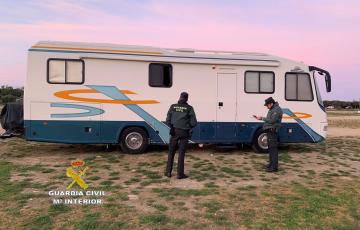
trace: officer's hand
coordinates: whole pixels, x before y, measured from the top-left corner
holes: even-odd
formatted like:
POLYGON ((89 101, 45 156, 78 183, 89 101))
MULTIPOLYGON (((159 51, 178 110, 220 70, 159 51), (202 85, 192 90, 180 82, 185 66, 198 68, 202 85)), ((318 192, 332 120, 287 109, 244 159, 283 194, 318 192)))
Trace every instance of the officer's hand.
POLYGON ((258 120, 262 120, 263 117, 261 116, 256 116, 254 117, 258 120))
POLYGON ((193 130, 191 130, 193 129, 189 130, 189 136, 191 137, 193 133, 193 130))

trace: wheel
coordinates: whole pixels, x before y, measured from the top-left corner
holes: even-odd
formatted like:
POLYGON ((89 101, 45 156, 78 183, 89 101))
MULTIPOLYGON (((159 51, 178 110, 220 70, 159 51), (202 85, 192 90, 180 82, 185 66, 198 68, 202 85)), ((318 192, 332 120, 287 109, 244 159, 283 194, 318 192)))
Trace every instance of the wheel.
POLYGON ((137 127, 129 127, 124 130, 121 135, 120 140, 120 146, 122 151, 126 153, 136 154, 143 153, 145 152, 148 146, 148 135, 144 129, 137 127))
POLYGON ((268 151, 268 141, 267 137, 266 132, 265 132, 261 129, 257 131, 256 132, 253 139, 252 146, 252 147, 255 152, 262 153, 267 153, 268 151))

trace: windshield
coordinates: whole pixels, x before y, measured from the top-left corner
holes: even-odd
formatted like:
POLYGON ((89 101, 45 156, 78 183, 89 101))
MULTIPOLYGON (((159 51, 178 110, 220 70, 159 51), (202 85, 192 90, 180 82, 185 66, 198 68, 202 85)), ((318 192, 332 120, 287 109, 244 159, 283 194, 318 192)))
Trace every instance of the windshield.
MULTIPOLYGON (((314 80, 316 93, 317 97, 317 100, 320 106, 324 107, 323 101, 321 96, 321 92, 320 91, 321 87, 319 87, 318 78, 319 78, 319 74, 316 74, 316 72, 313 72, 313 76, 314 80)), ((322 82, 324 81, 319 81, 322 82)), ((322 77, 321 75, 320 77, 322 77)))

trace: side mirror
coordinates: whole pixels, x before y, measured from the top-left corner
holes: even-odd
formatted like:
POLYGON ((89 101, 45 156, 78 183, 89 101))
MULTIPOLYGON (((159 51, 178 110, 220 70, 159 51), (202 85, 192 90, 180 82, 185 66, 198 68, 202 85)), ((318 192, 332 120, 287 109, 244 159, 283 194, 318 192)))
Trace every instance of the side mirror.
POLYGON ((331 76, 329 72, 318 67, 313 66, 309 66, 309 71, 316 71, 321 75, 325 75, 325 79, 326 89, 327 92, 331 92, 331 76))

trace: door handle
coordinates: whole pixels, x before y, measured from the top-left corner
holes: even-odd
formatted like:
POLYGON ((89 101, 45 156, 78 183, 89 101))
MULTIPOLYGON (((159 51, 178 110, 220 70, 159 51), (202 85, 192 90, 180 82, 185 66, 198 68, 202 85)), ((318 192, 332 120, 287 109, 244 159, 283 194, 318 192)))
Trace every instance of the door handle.
POLYGON ((218 102, 218 106, 222 107, 223 106, 223 102, 218 102))

